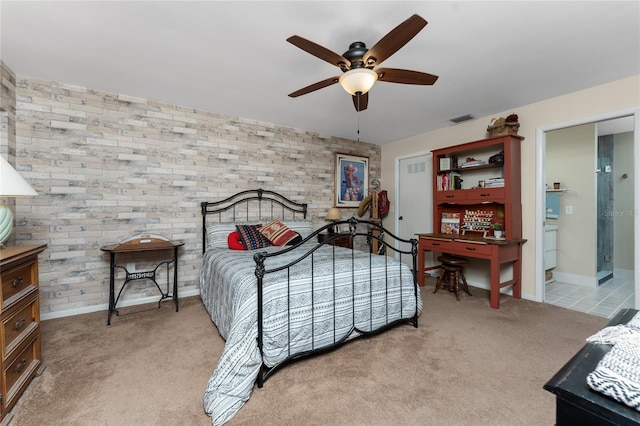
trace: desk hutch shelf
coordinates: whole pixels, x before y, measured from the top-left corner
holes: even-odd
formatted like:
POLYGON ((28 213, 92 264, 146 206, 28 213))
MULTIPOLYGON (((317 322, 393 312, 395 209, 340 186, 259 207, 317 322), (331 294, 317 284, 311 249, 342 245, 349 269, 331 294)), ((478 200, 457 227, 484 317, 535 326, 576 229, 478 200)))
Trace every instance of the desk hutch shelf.
POLYGON ((441 229, 442 213, 459 213, 461 218, 469 211, 489 211, 493 213, 493 222, 502 223, 506 239, 517 239, 522 237, 521 177, 520 148, 523 137, 515 135, 505 135, 444 148, 433 151, 434 230, 441 229), (501 152, 505 153, 503 164, 490 163, 488 159, 501 152), (446 181, 451 178, 461 181, 458 185, 450 185, 444 188, 439 184, 444 176, 446 181), (462 166, 465 161, 472 158, 483 164, 467 167, 462 166), (449 169, 441 169, 440 164, 451 164, 449 169), (483 182, 487 185, 491 182, 495 182, 495 186, 481 186, 483 182))
POLYGON ((444 148, 433 151, 434 234, 419 234, 418 261, 418 283, 424 286, 424 251, 432 251, 487 260, 490 264, 490 307, 499 309, 500 289, 512 286, 513 298, 521 298, 521 264, 522 244, 527 241, 522 239, 521 172, 520 158, 522 137, 515 135, 504 135, 444 148), (501 280, 500 267, 507 263, 513 264, 513 277, 505 281, 501 280), (498 223, 503 227, 503 238, 494 238, 490 235, 489 226, 498 223), (459 224, 451 224, 451 218, 459 218, 459 224))

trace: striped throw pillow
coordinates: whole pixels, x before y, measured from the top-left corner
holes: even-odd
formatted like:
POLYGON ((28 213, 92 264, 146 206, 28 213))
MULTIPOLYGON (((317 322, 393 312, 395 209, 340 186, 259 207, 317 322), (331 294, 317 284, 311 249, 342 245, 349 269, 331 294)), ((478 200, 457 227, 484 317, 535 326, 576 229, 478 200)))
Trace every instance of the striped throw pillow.
POLYGON ((271 246, 269 240, 260 233, 259 229, 261 225, 236 225, 237 231, 240 236, 240 240, 247 250, 252 250, 271 246))
POLYGON ((283 246, 297 238, 299 234, 289 228, 277 219, 273 219, 263 225, 258 229, 260 233, 266 237, 273 246, 283 246))

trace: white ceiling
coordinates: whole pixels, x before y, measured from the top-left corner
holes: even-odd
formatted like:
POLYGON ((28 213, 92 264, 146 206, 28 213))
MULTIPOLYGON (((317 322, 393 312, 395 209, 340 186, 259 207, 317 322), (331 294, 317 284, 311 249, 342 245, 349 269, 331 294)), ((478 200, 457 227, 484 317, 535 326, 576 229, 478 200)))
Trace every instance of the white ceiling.
POLYGON ((106 1, 0 1, 1 58, 17 75, 49 80, 312 131, 347 138, 360 140, 382 144, 453 125, 447 120, 465 114, 484 117, 521 106, 640 73, 640 1, 410 1, 338 1, 252 1, 106 1), (368 109, 357 114, 349 95, 337 84, 294 99, 286 95, 309 84, 340 74, 340 70, 286 42, 287 36, 300 35, 342 55, 353 41, 363 41, 371 48, 381 37, 416 12, 430 23, 400 51, 384 62, 383 66, 416 70, 441 76, 434 86, 413 86, 378 82, 370 92, 368 109))

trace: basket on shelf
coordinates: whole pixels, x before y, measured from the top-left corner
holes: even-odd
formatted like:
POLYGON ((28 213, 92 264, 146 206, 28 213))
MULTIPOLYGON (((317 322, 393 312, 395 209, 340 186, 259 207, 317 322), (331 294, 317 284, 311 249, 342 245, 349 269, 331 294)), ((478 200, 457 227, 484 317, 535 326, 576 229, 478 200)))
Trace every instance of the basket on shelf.
POLYGON ((516 121, 507 121, 503 118, 496 119, 494 118, 491 123, 487 128, 487 132, 489 133, 489 137, 501 136, 506 135, 517 135, 520 123, 516 121))

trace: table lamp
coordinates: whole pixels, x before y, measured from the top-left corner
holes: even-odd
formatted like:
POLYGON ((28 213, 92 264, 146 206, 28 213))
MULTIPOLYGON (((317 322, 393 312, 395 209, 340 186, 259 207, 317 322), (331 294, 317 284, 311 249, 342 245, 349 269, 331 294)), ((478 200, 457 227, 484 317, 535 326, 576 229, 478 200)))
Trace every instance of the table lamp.
MULTIPOLYGON (((329 209, 325 218, 325 220, 334 222, 342 220, 341 215, 339 209, 334 207, 334 208, 329 209)), ((332 226, 328 228, 328 233, 332 234, 336 232, 335 228, 336 227, 332 226)))
MULTIPOLYGON (((11 165, 6 161, 4 157, 0 156, 0 198, 13 198, 38 195, 37 193, 11 165)), ((13 227, 13 215, 9 206, 0 199, 0 246, 4 244, 11 234, 13 227)))

